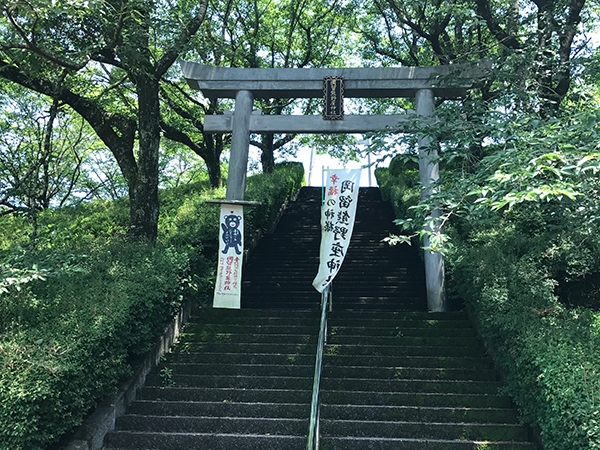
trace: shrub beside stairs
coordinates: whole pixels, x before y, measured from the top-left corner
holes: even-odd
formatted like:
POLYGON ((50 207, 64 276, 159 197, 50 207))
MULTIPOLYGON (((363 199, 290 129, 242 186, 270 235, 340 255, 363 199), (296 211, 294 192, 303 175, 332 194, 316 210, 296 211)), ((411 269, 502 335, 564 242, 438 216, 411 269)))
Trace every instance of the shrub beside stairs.
MULTIPOLYGON (((483 346, 463 312, 427 313, 424 289, 424 276, 417 249, 402 246, 394 249, 380 242, 393 229, 391 208, 380 199, 377 188, 361 188, 357 218, 351 247, 333 288, 334 296, 323 365, 320 450, 533 450, 537 447, 528 440, 528 428, 520 424, 509 398, 498 394, 500 386, 490 360, 485 356, 483 346)), ((242 310, 202 310, 186 327, 179 343, 141 389, 136 400, 107 437, 105 450, 161 449, 244 450, 302 450, 306 448, 319 314, 319 296, 310 285, 318 267, 320 188, 302 188, 298 200, 288 207, 274 233, 265 236, 245 265, 242 310)))

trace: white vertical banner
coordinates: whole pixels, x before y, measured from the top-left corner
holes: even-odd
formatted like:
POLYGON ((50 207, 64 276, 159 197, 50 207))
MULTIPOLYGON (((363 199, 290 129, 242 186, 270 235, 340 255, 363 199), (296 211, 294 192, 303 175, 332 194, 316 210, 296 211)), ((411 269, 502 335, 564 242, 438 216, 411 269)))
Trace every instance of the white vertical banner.
POLYGON ((350 170, 340 169, 333 170, 329 169, 327 173, 325 188, 324 202, 321 214, 321 228, 320 263, 318 273, 312 284, 318 292, 322 293, 326 287, 336 276, 344 260, 351 238, 355 220, 360 180, 361 169, 354 169, 350 170))
POLYGON ((222 204, 221 208, 219 234, 220 234, 218 260, 218 269, 214 295, 213 308, 241 309, 241 293, 242 277, 244 222, 243 213, 243 206, 228 204, 222 204))

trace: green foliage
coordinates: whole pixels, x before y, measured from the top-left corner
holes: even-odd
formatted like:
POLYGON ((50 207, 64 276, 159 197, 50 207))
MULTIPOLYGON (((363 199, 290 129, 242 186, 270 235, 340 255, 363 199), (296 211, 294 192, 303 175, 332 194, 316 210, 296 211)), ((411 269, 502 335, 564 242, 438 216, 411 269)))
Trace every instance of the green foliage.
POLYGON ((9 285, 0 299, 0 364, 2 368, 0 383, 0 449, 41 449, 81 422, 86 412, 104 395, 114 389, 118 380, 131 372, 126 358, 147 352, 168 319, 179 307, 188 275, 188 256, 171 248, 121 242, 89 250, 86 255, 52 251, 29 252, 13 262, 11 267, 22 270, 32 267, 44 272, 44 278, 33 279, 21 286, 9 285))
POLYGON ((594 449, 600 446, 600 430, 598 424, 598 409, 600 405, 600 333, 596 325, 599 315, 583 309, 566 309, 553 294, 556 281, 549 277, 535 244, 516 227, 497 228, 493 231, 478 234, 469 245, 462 245, 449 259, 454 292, 465 299, 474 312, 477 324, 497 363, 506 375, 505 392, 513 397, 527 422, 539 425, 545 447, 549 450, 575 449, 580 450, 594 449))
POLYGON ((418 165, 409 155, 397 155, 391 160, 388 168, 376 168, 375 174, 381 193, 383 199, 392 203, 397 218, 401 218, 405 219, 415 217, 410 208, 417 205, 420 199, 420 191, 418 165))
POLYGON ((419 170, 418 163, 411 154, 401 154, 394 157, 390 162, 389 168, 378 168, 375 173, 384 199, 391 202, 397 218, 393 221, 403 230, 401 234, 393 234, 383 240, 393 246, 402 243, 413 244, 413 238, 418 238, 425 242, 424 237, 428 238, 426 248, 434 251, 447 252, 449 248, 448 234, 437 231, 430 231, 436 229, 439 218, 431 214, 431 203, 421 201, 421 186, 419 180, 419 170))
MULTIPOLYGON (((128 209, 125 201, 98 201, 76 207, 50 210, 41 215, 37 250, 26 249, 27 237, 16 217, 3 217, 0 223, 3 230, 14 230, 15 236, 6 236, 7 242, 0 269, 0 450, 42 450, 81 422, 97 401, 115 389, 119 381, 131 372, 128 361, 148 351, 178 308, 184 296, 192 295, 200 301, 207 299, 213 282, 218 241, 218 206, 205 204, 205 199, 224 196, 224 190, 206 190, 207 182, 202 182, 161 192, 162 210, 158 244, 152 245, 141 242, 129 243, 123 239, 126 232, 128 209)), ((276 165, 276 172, 248 178, 248 199, 263 202, 254 212, 247 208, 246 241, 258 232, 269 229, 283 203, 294 197, 303 180, 303 165, 298 163, 276 165)), ((172 384, 170 373, 162 372, 164 384, 172 384)))
MULTIPOLYGON (((159 221, 159 239, 170 245, 188 248, 194 271, 197 275, 209 269, 210 277, 214 276, 213 267, 219 244, 219 208, 213 204, 206 204, 205 199, 225 198, 225 188, 217 189, 197 189, 205 183, 181 186, 161 193, 161 215, 159 221)), ((303 181, 304 172, 302 163, 283 163, 275 165, 275 172, 271 174, 260 173, 248 178, 246 189, 246 200, 261 202, 260 206, 245 208, 245 241, 250 242, 260 234, 268 230, 272 225, 282 205, 293 198, 303 181)))
POLYGON ((24 211, 30 213, 53 206, 78 203, 86 196, 91 196, 100 189, 99 183, 93 181, 84 167, 84 161, 98 144, 91 129, 81 120, 68 113, 56 102, 51 102, 40 95, 0 79, 0 193, 0 212, 5 213, 24 211))
POLYGON ((261 206, 245 209, 246 223, 253 226, 245 228, 246 240, 254 238, 257 232, 264 233, 270 229, 283 204, 293 199, 304 180, 304 169, 302 163, 294 162, 286 162, 275 165, 275 172, 271 174, 257 174, 248 179, 246 191, 246 200, 261 202, 261 206))
POLYGON ((30 222, 26 217, 18 215, 12 215, 10 216, 0 217, 0 256, 14 246, 19 244, 24 237, 31 232, 31 226, 30 222))
POLYGON ((40 216, 37 242, 37 246, 41 248, 49 248, 53 249, 75 245, 84 247, 99 242, 108 242, 123 239, 127 234, 129 223, 129 214, 127 198, 112 201, 106 200, 97 200, 76 206, 49 210, 40 216))
MULTIPOLYGON (((600 219, 600 212, 596 203, 598 188, 597 175, 600 171, 600 152, 597 145, 600 140, 600 110, 587 109, 558 118, 543 120, 535 115, 517 112, 490 110, 481 113, 476 121, 461 116, 459 105, 448 104, 438 108, 438 121, 430 123, 417 116, 410 119, 415 135, 403 135, 396 138, 396 143, 410 150, 397 158, 406 161, 416 157, 416 140, 421 137, 432 138, 439 143, 440 180, 433 185, 431 195, 416 204, 401 196, 409 193, 408 185, 403 179, 390 176, 384 182, 384 192, 391 197, 393 186, 397 186, 393 201, 400 221, 405 229, 414 233, 423 233, 433 223, 458 225, 463 231, 475 227, 488 226, 528 204, 554 216, 564 217, 564 210, 579 219, 584 228, 577 230, 589 235, 600 219), (440 217, 432 217, 431 213, 438 208, 440 217)), ((439 235, 437 251, 447 251, 448 236, 439 235)))
POLYGON ((434 194, 429 199, 407 207, 407 194, 420 186, 406 183, 410 170, 402 167, 400 176, 391 176, 401 166, 396 163, 377 175, 385 195, 393 201, 404 226, 413 223, 414 233, 426 228, 429 212, 440 206, 446 234, 452 236, 454 247, 445 246, 451 303, 466 302, 472 311, 481 333, 506 378, 505 390, 519 406, 525 421, 539 426, 545 447, 549 450, 575 449, 580 450, 594 449, 600 446, 598 419, 600 384, 600 334, 598 328, 598 314, 582 308, 568 309, 555 295, 568 290, 569 283, 600 273, 600 228, 598 172, 598 116, 594 109, 545 121, 530 115, 493 114, 480 116, 481 122, 474 124, 457 118, 457 110, 440 108, 441 121, 435 124, 417 123, 418 135, 413 138, 403 138, 405 144, 414 145, 418 136, 433 136, 440 142, 441 179, 434 194))

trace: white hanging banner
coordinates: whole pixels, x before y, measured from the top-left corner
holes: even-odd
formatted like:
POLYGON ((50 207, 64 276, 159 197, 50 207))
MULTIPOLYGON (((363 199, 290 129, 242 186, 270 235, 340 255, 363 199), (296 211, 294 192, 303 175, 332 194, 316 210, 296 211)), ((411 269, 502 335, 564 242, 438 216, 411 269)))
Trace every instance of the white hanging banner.
POLYGON ((321 228, 320 263, 318 273, 312 284, 318 292, 322 293, 326 287, 334 278, 338 272, 344 260, 351 238, 355 220, 360 180, 361 169, 355 169, 349 170, 341 169, 327 170, 324 201, 321 216, 321 228))
POLYGON ((219 232, 221 237, 220 241, 218 259, 218 269, 214 295, 213 308, 241 309, 241 296, 242 274, 244 222, 243 215, 243 206, 227 204, 222 204, 221 208, 219 232))

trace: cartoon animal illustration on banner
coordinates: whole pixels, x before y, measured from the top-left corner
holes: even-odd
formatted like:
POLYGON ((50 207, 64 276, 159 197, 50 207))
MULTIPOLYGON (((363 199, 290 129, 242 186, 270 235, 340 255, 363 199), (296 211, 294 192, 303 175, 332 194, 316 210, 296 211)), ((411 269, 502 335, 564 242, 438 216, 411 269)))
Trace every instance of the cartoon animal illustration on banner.
POLYGON ((222 204, 219 222, 220 226, 219 231, 219 256, 213 304, 213 308, 221 308, 240 309, 241 305, 241 291, 242 269, 244 248, 243 244, 244 226, 244 216, 242 205, 222 204))
POLYGON ((223 254, 227 254, 230 248, 234 248, 238 256, 242 253, 239 247, 242 247, 242 234, 239 229, 240 223, 242 216, 231 214, 224 216, 224 221, 221 225, 223 232, 222 237, 225 247, 222 251, 223 254))

